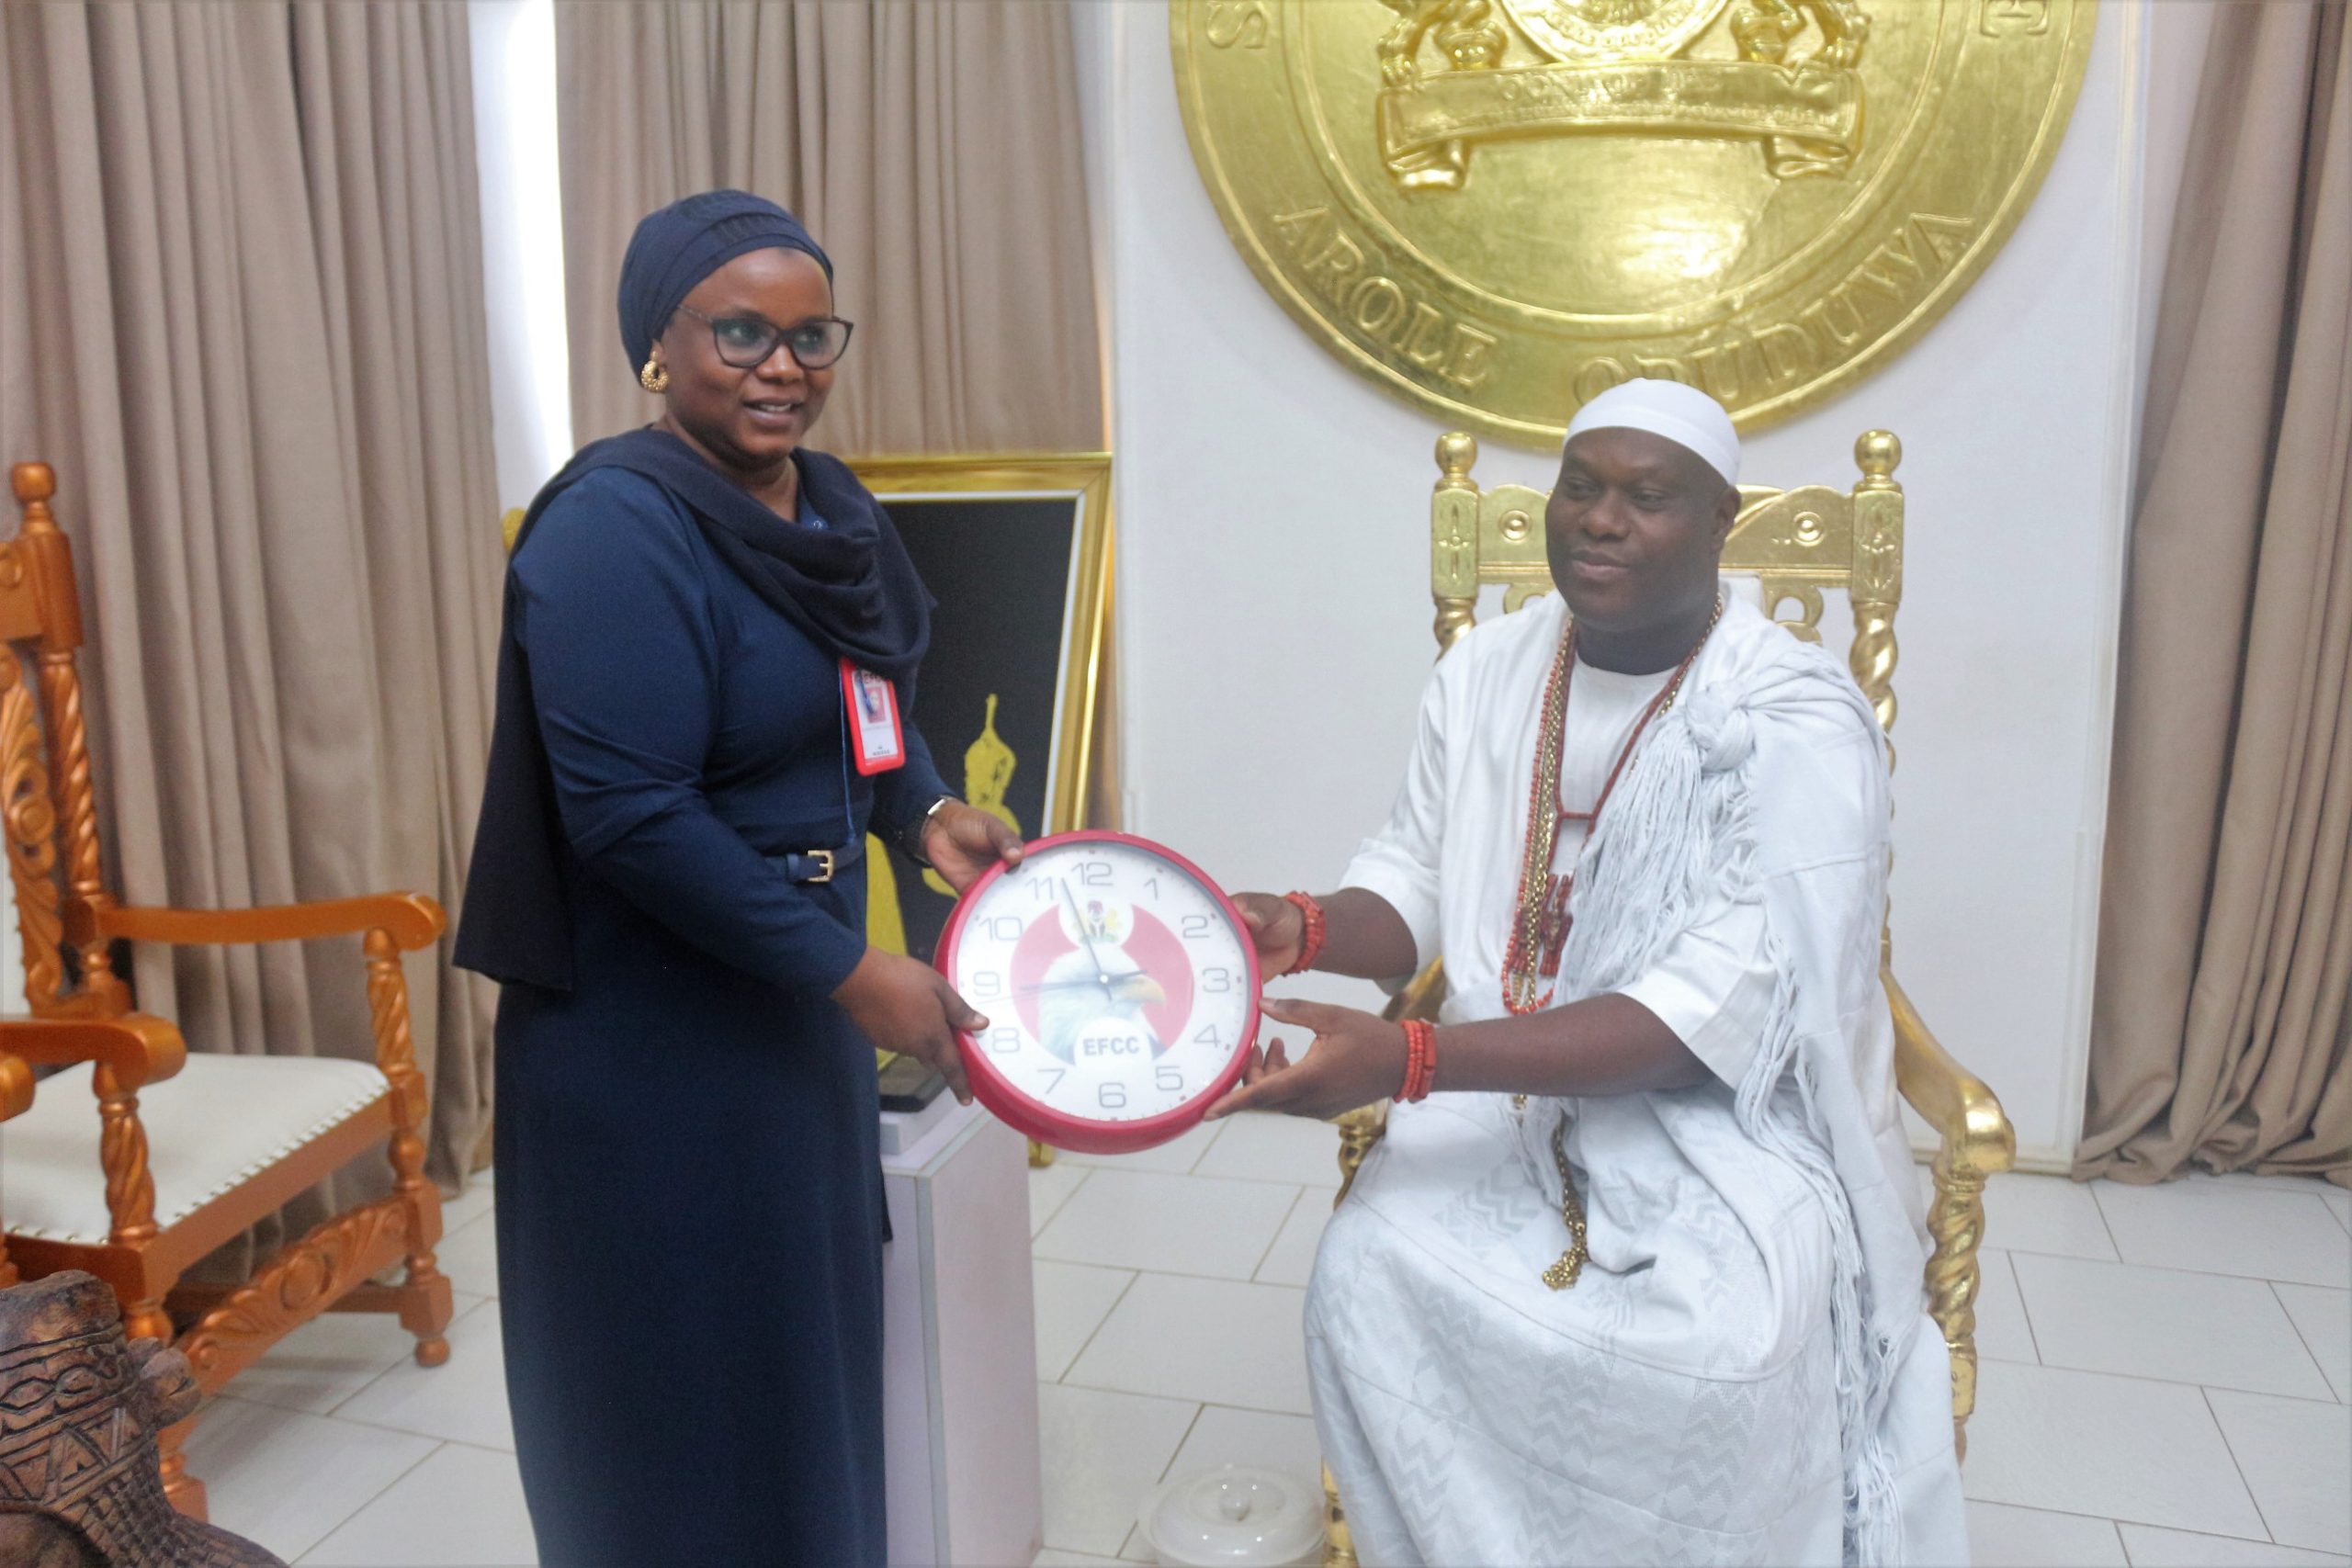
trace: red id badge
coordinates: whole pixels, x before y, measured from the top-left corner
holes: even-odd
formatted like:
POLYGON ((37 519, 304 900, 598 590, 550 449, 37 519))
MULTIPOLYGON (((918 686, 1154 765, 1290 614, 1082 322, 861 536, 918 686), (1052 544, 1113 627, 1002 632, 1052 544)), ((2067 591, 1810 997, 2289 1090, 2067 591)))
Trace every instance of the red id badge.
POLYGON ((845 658, 841 662, 844 703, 854 740, 853 752, 858 773, 868 776, 896 769, 904 763, 906 753, 894 686, 888 680, 861 668, 845 658))

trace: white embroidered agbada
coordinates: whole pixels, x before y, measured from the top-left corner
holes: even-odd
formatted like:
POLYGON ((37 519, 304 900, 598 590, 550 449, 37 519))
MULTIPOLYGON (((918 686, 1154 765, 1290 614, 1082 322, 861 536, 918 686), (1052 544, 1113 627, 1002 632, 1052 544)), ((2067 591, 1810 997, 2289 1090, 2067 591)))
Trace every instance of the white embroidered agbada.
MULTIPOLYGON (((1892 1079, 1892 1029, 1877 975, 1891 799, 1875 718, 1842 668, 1733 599, 1671 707, 1650 725, 1589 842, 1564 826, 1555 867, 1577 871, 1556 1004, 1612 990, 1635 998, 1669 1024, 1715 1077, 1692 1089, 1560 1101, 1453 1093, 1399 1107, 1325 1233, 1308 1295, 1306 1335, 1319 1432, 1366 1564, 1965 1563, 1967 1551, 1951 1431, 1949 1353, 1925 1308, 1919 1196, 1892 1079), (1560 1117, 1589 1224, 1589 1260, 1573 1287, 1555 1292, 1539 1277, 1567 1246, 1550 1138, 1560 1117)), ((1423 962, 1443 955, 1450 989, 1442 1023, 1502 1017, 1501 970, 1524 838, 1540 694, 1566 624, 1556 595, 1474 629, 1442 660, 1427 689, 1413 760, 1390 823, 1352 862, 1345 882, 1380 894, 1406 919, 1423 962)), ((1571 683, 1562 800, 1589 807, 1643 707, 1668 678, 1615 676, 1580 665, 1571 683)))

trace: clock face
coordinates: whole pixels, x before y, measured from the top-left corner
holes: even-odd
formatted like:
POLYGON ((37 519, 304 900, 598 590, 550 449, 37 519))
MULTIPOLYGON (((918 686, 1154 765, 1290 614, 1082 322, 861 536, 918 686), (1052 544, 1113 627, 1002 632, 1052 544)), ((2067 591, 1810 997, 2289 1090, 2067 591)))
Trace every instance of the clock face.
POLYGON ((963 1039, 963 1055, 975 1095, 1001 1119, 1041 1141, 1085 1152, 1125 1152, 1154 1145, 1186 1131, 1238 1079, 1257 1027, 1258 976, 1253 946, 1234 906, 1190 863, 1156 844, 1124 835, 1091 831, 1060 835, 1033 843, 1019 868, 996 867, 964 896, 942 937, 938 965, 961 995, 991 1021, 989 1029, 963 1039))

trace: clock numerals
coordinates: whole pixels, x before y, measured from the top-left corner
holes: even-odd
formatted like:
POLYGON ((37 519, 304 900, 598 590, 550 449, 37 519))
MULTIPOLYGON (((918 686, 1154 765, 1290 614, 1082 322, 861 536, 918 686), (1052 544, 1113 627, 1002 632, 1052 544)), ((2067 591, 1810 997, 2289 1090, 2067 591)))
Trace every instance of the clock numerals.
POLYGON ((990 940, 1001 942, 1017 942, 1023 933, 1024 924, 1018 916, 1005 915, 987 917, 980 923, 990 940))
POLYGON ((1207 1045, 1213 1049, 1222 1049, 1227 1043, 1216 1025, 1212 1023, 1205 1026, 1196 1032, 1193 1038, 1194 1043, 1207 1045))
POLYGON ((1208 915, 1189 915, 1182 918, 1182 935, 1184 940, 1189 941, 1204 939, 1211 935, 1212 922, 1208 915))
POLYGON ((1185 1080, 1181 1069, 1172 1066, 1163 1064, 1155 1068, 1155 1085, 1159 1090, 1167 1092, 1180 1092, 1185 1088, 1185 1080))
POLYGON ((1235 976, 1230 970, 1221 967, 1209 967, 1200 971, 1201 986, 1204 992, 1210 994, 1223 994, 1235 989, 1235 976))
POLYGON ((1149 897, 1155 899, 1161 897, 1159 883, 1156 875, 1146 880, 1145 886, 1149 897))
POLYGON ((1105 1083, 1098 1086, 1098 1101, 1102 1108, 1108 1110, 1124 1109, 1127 1102, 1126 1092, 1124 1086, 1114 1083, 1105 1083))
POLYGON ((1059 1067, 1050 1067, 1044 1069, 1048 1077, 1044 1089, 1046 1094, 1052 1093, 1063 1077, 1067 1076, 1068 1069, 1059 1067))
POLYGON ((987 1050, 995 1055, 1011 1055, 1020 1050, 1021 1032, 1017 1027, 1002 1026, 990 1031, 984 1043, 987 1050))
POLYGON ((998 972, 991 970, 978 970, 969 976, 968 988, 970 997, 976 999, 989 999, 1004 995, 1003 978, 998 972))
POLYGON ((1114 869, 1107 862, 1096 860, 1081 863, 1076 869, 1076 879, 1080 885, 1091 887, 1103 887, 1112 885, 1114 869))

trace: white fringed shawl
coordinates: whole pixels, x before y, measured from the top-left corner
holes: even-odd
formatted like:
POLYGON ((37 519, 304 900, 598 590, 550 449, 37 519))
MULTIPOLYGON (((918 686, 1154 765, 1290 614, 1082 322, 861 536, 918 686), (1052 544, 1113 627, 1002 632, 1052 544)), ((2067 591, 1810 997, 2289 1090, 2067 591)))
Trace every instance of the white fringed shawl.
MULTIPOLYGON (((1877 1564, 1901 1561, 1902 1520, 1883 1430, 1894 1369, 1920 1325, 1922 1254, 1873 1127, 1869 1080, 1888 1084, 1885 1063, 1870 1071, 1860 1057, 1869 1047, 1840 1031, 1839 972, 1864 962, 1875 975, 1886 859, 1881 852, 1867 911, 1837 910, 1838 931, 1821 931, 1823 908, 1803 896, 1804 866, 1778 867, 1768 852, 1775 814, 1805 807, 1758 787, 1758 731, 1792 716, 1849 718, 1884 747, 1873 714, 1849 675, 1819 649, 1800 643, 1735 600, 1674 706, 1657 719, 1577 860, 1558 996, 1569 999, 1621 989, 1643 974, 1715 897, 1760 897, 1778 982, 1769 1026, 1736 1096, 1738 1125, 1761 1146, 1785 1161, 1818 1193, 1831 1224, 1836 1273, 1830 1300, 1846 1476, 1846 1561, 1877 1564)), ((1571 1100, 1534 1102, 1523 1124, 1528 1156, 1544 1187, 1557 1193, 1551 1153, 1553 1125, 1577 1110, 1571 1100)), ((1880 795, 1876 842, 1883 844, 1885 795, 1880 795)))

